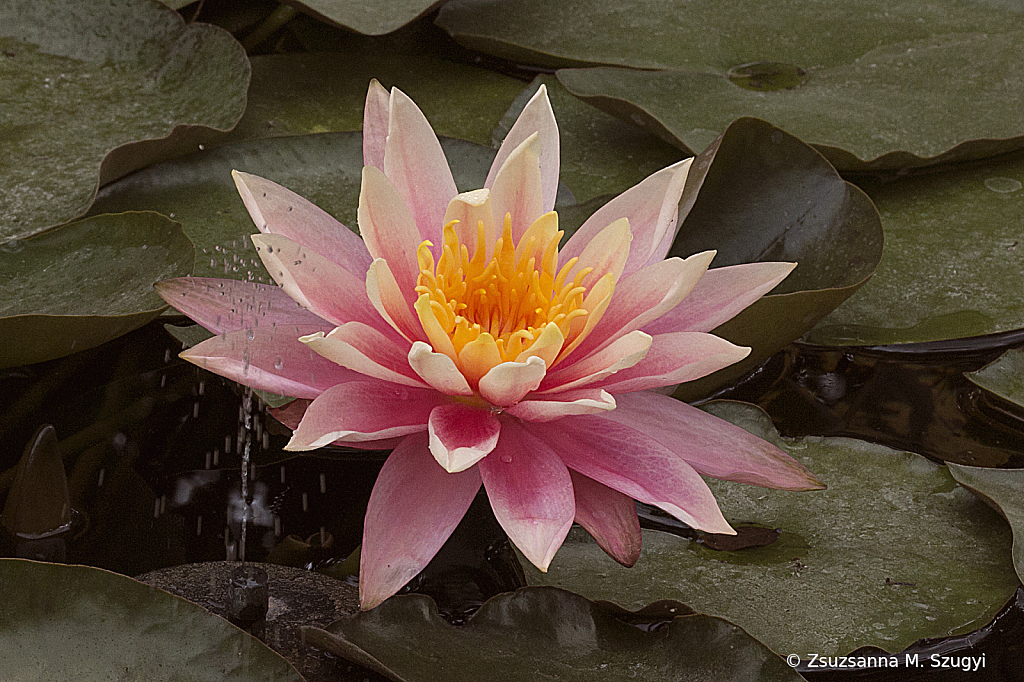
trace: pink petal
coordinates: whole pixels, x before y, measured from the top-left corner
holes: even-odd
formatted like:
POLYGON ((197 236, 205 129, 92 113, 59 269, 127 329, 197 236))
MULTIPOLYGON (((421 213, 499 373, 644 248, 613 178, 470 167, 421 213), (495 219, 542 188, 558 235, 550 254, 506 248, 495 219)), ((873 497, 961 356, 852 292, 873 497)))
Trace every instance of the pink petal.
POLYGON ((465 245, 470 255, 474 254, 477 248, 478 224, 483 221, 485 241, 481 247, 485 249, 485 254, 490 254, 496 241, 499 228, 496 224, 488 189, 479 189, 458 194, 449 204, 443 219, 445 225, 454 220, 458 221, 455 230, 461 244, 465 245))
POLYGON ((602 419, 636 427, 640 425, 648 436, 684 459, 703 475, 765 487, 792 490, 811 490, 824 488, 820 481, 795 460, 773 445, 740 428, 675 399, 647 391, 617 395, 618 409, 603 415, 602 419))
POLYGON ((447 395, 471 396, 474 392, 451 358, 443 353, 437 353, 427 344, 417 340, 412 346, 408 355, 408 362, 411 369, 429 385, 435 389, 447 395))
POLYGON ((492 188, 499 170, 514 150, 536 132, 538 136, 540 180, 543 189, 542 194, 541 214, 553 210, 556 196, 559 176, 559 157, 560 153, 559 136, 556 120, 547 95, 546 86, 542 84, 538 90, 529 101, 506 136, 490 169, 484 188, 492 188))
POLYGON ((436 240, 440 238, 443 218, 449 202, 458 192, 447 161, 438 139, 423 114, 411 99, 397 88, 391 90, 390 111, 384 161, 384 174, 389 178, 411 213, 420 235, 416 242, 428 239, 436 240))
POLYGON ((546 376, 542 386, 542 392, 547 393, 564 391, 589 385, 635 365, 644 358, 652 344, 652 337, 637 329, 609 344, 602 349, 572 364, 560 365, 557 370, 546 376))
POLYGON ((267 269, 288 296, 320 317, 337 325, 352 321, 381 327, 391 338, 396 338, 383 322, 365 294, 364 273, 356 275, 316 252, 283 236, 270 234, 258 234, 251 237, 259 255, 267 269))
POLYGON ((480 488, 480 476, 475 468, 451 475, 438 466, 428 449, 426 433, 406 437, 389 457, 380 472, 370 497, 365 518, 359 577, 360 609, 367 610, 373 608, 395 593, 425 567, 458 525, 480 488))
POLYGON ((335 385, 323 392, 307 409, 291 440, 284 449, 292 451, 312 450, 336 441, 347 443, 398 437, 426 430, 430 412, 445 397, 433 390, 409 388, 391 383, 368 380, 361 376, 358 380, 335 385))
POLYGON ((478 468, 492 508, 499 523, 512 541, 533 564, 545 571, 572 524, 575 513, 575 507, 571 479, 565 466, 550 448, 531 434, 517 421, 503 418, 501 435, 498 444, 492 453, 479 462, 478 468))
POLYGON ((616 282, 621 276, 630 251, 631 236, 628 220, 620 219, 609 224, 596 235, 585 247, 579 257, 579 261, 570 271, 567 279, 575 277, 577 272, 585 268, 592 268, 591 272, 581 280, 582 285, 592 290, 596 282, 609 273, 616 282))
POLYGON ((514 242, 518 244, 522 236, 534 221, 546 212, 540 167, 538 138, 535 134, 524 141, 511 152, 498 171, 490 188, 490 196, 497 230, 500 235, 506 214, 511 215, 511 231, 514 242))
POLYGON ((641 549, 641 532, 638 517, 633 499, 583 475, 570 469, 576 505, 575 521, 588 531, 604 551, 621 564, 628 567, 633 566, 639 558, 641 549))
POLYGON ((544 360, 536 356, 531 356, 524 362, 504 362, 493 367, 479 380, 479 390, 482 397, 493 405, 506 406, 516 403, 528 393, 536 389, 544 378, 546 371, 544 360))
POLYGON ((249 327, 279 325, 319 325, 326 331, 335 326, 313 313, 303 308, 277 286, 237 280, 191 277, 182 277, 156 282, 153 287, 161 297, 175 308, 215 334, 219 334, 249 327))
POLYGON ((323 255, 360 277, 369 265, 370 259, 366 246, 357 235, 320 208, 292 191, 263 178, 245 173, 232 171, 236 186, 250 215, 260 232, 284 236, 323 255))
POLYGON ((598 414, 616 409, 616 401, 612 395, 603 390, 588 388, 558 393, 542 394, 535 394, 504 410, 511 415, 528 422, 545 422, 568 416, 594 414, 598 414))
POLYGON ((279 394, 300 398, 315 398, 335 384, 361 376, 313 353, 299 341, 299 337, 322 330, 320 325, 269 325, 237 330, 218 335, 182 352, 180 357, 203 368, 247 386, 279 394))
POLYGON ((372 79, 369 86, 364 108, 363 125, 363 153, 365 166, 373 166, 384 172, 385 143, 387 136, 390 113, 390 96, 388 92, 376 79, 372 79))
POLYGON ((661 317, 645 326, 644 330, 652 334, 681 331, 711 331, 769 292, 797 266, 793 263, 773 262, 760 262, 712 269, 707 271, 687 297, 681 303, 661 317))
MULTIPOLYGON (((297 399, 279 408, 273 408, 269 410, 272 416, 288 428, 293 431, 297 428, 308 407, 312 401, 308 399, 297 399)), ((336 444, 348 448, 368 450, 392 450, 398 446, 405 437, 399 437, 388 439, 341 443, 336 444)))
POLYGON ((586 246, 606 226, 621 218, 628 218, 633 239, 623 272, 626 276, 650 263, 661 260, 667 252, 658 252, 667 235, 674 234, 678 215, 678 204, 692 159, 687 159, 653 174, 637 185, 627 190, 594 213, 568 241, 559 254, 563 261, 580 255, 586 246))
POLYGON ((638 421, 629 427, 608 419, 619 410, 614 410, 601 416, 581 416, 553 423, 530 423, 531 432, 548 444, 568 467, 637 500, 658 506, 692 527, 716 533, 735 534, 722 515, 712 493, 703 480, 686 461, 637 429, 647 430, 650 424, 638 421))
POLYGON ((660 334, 653 337, 652 344, 645 357, 638 363, 613 375, 599 380, 589 386, 600 387, 615 395, 650 389, 694 380, 733 364, 746 357, 750 353, 750 348, 737 346, 717 336, 700 332, 679 332, 672 334, 660 334))
MULTIPOLYGON (((363 168, 362 181, 357 211, 359 228, 368 249, 373 258, 386 260, 409 307, 415 303, 417 295, 415 291, 419 270, 416 250, 422 240, 411 213, 390 180, 374 167, 368 166, 363 168)), ((434 239, 439 237, 440 228, 434 239)))
POLYGON ((487 409, 456 403, 436 406, 431 413, 428 424, 429 444, 431 453, 444 470, 453 473, 464 471, 475 464, 493 450, 499 439, 500 425, 497 418, 487 409))
POLYGON ((421 324, 409 305, 405 295, 386 261, 378 257, 371 265, 366 274, 365 290, 369 301, 380 317, 392 328, 408 341, 422 340, 426 338, 421 324))
POLYGON ((691 292, 705 272, 716 252, 708 251, 684 259, 674 258, 664 260, 643 268, 623 278, 616 283, 614 295, 605 313, 594 330, 565 363, 570 365, 621 337, 645 326, 674 308, 691 292))
MULTIPOLYGON (((426 384, 410 369, 406 349, 373 328, 358 322, 350 322, 336 328, 326 335, 321 332, 299 339, 316 353, 337 364, 369 377, 417 388, 428 388, 426 384)), ((408 342, 402 341, 408 347, 408 342)))

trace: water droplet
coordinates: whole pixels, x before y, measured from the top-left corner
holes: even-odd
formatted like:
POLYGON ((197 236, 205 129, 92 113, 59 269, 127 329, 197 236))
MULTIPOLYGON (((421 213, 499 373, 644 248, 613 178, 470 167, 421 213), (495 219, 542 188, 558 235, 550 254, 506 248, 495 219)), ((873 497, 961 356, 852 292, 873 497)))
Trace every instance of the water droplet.
POLYGON ((283 368, 283 361, 281 357, 277 357, 274 364, 275 369, 280 370, 283 368))
POLYGON ((985 186, 990 190, 999 193, 1010 193, 1021 190, 1023 185, 1020 181, 1013 178, 997 176, 988 178, 984 181, 985 186))
POLYGON ((502 462, 507 464, 512 463, 513 459, 511 455, 507 454, 505 454, 500 456, 500 459, 502 462))
POLYGON ((775 62, 752 62, 732 67, 728 70, 727 75, 731 82, 739 87, 750 90, 763 92, 794 88, 804 83, 809 77, 806 70, 795 65, 775 62))

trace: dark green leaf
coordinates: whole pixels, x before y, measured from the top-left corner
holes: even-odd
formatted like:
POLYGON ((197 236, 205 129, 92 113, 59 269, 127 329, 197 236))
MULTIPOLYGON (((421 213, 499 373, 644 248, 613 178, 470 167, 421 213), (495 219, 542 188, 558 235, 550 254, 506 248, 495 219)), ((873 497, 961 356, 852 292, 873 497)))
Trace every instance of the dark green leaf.
POLYGON ((995 361, 975 372, 964 373, 966 377, 972 382, 982 388, 1006 400, 1024 408, 1024 349, 1011 349, 995 361))
POLYGON ((442 4, 446 0, 287 0, 289 4, 323 21, 364 34, 377 35, 388 33, 400 28, 442 4))
POLYGON ((964 486, 975 493, 996 510, 1007 520, 1013 531, 1013 538, 1012 556, 1018 577, 1024 582, 1024 469, 999 469, 975 467, 949 463, 950 473, 964 486))

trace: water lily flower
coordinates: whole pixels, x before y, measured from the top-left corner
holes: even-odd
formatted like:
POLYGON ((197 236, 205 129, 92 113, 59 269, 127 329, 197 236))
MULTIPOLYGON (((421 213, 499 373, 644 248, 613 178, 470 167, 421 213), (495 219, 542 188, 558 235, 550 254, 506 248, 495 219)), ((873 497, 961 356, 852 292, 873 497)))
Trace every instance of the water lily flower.
POLYGON ((633 499, 656 505, 694 528, 716 533, 733 533, 701 475, 789 490, 819 489, 822 485, 793 458, 743 430, 651 389, 697 379, 744 358, 749 351, 708 333, 773 288, 796 266, 788 263, 757 263, 707 270, 715 252, 668 259, 689 159, 656 173, 600 208, 564 245, 554 206, 559 168, 558 128, 544 87, 539 88, 507 135, 481 189, 459 193, 439 141, 416 104, 398 89, 389 92, 373 81, 364 112, 364 163, 357 218, 362 239, 309 201, 268 180, 235 171, 237 188, 260 233, 251 238, 277 286, 186 277, 157 287, 164 299, 218 335, 182 353, 183 358, 243 384, 300 399, 277 414, 295 431, 286 449, 305 452, 332 443, 372 449, 393 448, 373 488, 365 518, 360 573, 361 607, 368 610, 393 594, 426 565, 454 529, 483 485, 498 522, 526 558, 545 571, 574 521, 585 527, 608 554, 626 566, 638 560, 641 536, 633 499))

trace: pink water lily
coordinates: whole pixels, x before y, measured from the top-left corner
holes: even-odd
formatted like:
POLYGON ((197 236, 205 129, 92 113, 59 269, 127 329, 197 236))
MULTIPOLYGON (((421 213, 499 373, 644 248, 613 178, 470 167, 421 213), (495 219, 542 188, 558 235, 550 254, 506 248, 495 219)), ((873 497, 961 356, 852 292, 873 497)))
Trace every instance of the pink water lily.
POLYGON ((503 142, 482 189, 459 194, 438 139, 416 104, 398 89, 389 92, 373 81, 364 112, 364 163, 357 218, 362 239, 313 204, 269 180, 237 172, 234 181, 260 233, 251 238, 277 286, 186 277, 158 285, 163 298, 218 335, 182 353, 182 357, 245 385, 301 399, 278 413, 295 431, 286 449, 303 451, 334 443, 366 448, 393 448, 376 481, 365 518, 360 575, 361 607, 369 610, 394 593, 426 565, 452 532, 483 485, 498 521, 527 558, 544 571, 575 520, 618 562, 631 566, 639 556, 641 535, 633 499, 656 505, 695 528, 717 533, 733 533, 701 475, 796 491, 822 487, 816 478, 779 449, 720 419, 650 389, 696 379, 744 358, 749 351, 708 333, 777 285, 795 266, 787 263, 758 263, 707 270, 715 252, 665 259, 673 238, 689 159, 658 172, 599 209, 563 246, 554 206, 559 166, 558 130, 544 87, 531 99, 503 142))

